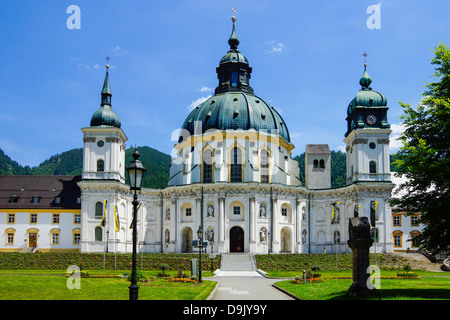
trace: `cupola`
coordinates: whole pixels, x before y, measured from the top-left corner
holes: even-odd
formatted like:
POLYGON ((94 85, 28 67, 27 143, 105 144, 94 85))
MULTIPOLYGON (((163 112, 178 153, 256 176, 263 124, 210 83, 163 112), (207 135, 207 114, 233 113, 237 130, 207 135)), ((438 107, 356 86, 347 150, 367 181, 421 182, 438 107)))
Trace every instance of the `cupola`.
POLYGON ((121 127, 121 123, 119 118, 112 108, 111 103, 111 98, 112 96, 110 88, 109 73, 108 74, 109 65, 106 65, 106 73, 103 86, 101 93, 101 105, 99 109, 95 111, 91 119, 90 126, 93 127, 97 127, 101 126, 106 127, 114 127, 119 128, 121 127))

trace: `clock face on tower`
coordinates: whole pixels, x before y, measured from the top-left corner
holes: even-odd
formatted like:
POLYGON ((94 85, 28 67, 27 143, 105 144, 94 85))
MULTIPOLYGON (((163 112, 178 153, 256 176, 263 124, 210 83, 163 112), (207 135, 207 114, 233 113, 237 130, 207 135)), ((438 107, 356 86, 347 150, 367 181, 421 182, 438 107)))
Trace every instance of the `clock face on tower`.
POLYGON ((366 120, 369 125, 374 125, 376 122, 376 117, 373 115, 369 115, 366 120))

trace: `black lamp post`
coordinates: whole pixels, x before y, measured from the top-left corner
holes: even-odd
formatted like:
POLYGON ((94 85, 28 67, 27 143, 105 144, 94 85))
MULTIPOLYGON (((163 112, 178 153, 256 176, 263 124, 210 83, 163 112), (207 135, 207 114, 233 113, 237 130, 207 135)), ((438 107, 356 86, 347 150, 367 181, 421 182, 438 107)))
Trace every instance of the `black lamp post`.
POLYGON ((134 195, 132 204, 133 206, 133 221, 132 225, 133 229, 133 240, 132 263, 132 271, 131 284, 129 287, 129 300, 138 300, 138 294, 139 286, 137 285, 136 266, 136 253, 137 231, 137 208, 138 204, 137 197, 137 191, 141 190, 142 179, 146 168, 143 167, 142 162, 138 160, 140 156, 136 148, 132 156, 133 156, 134 160, 132 160, 127 168, 130 185, 130 190, 134 191, 134 195))
POLYGON ((201 256, 203 240, 203 234, 202 227, 200 226, 197 232, 198 239, 199 243, 199 282, 202 282, 202 271, 201 260, 201 256))

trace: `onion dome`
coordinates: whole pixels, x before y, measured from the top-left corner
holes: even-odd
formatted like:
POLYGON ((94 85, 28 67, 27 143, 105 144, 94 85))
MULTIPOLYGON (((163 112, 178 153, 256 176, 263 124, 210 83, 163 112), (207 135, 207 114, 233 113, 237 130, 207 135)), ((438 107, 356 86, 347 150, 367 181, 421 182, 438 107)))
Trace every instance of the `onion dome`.
POLYGON ((93 127, 113 127, 120 128, 121 124, 120 120, 116 113, 113 110, 111 106, 111 96, 112 96, 110 88, 109 73, 108 75, 109 64, 106 67, 106 73, 102 91, 101 94, 101 105, 99 109, 94 113, 91 119, 90 126, 93 127))
POLYGON ((366 69, 367 64, 365 64, 364 72, 359 82, 361 86, 360 91, 356 94, 355 98, 351 101, 348 107, 347 114, 350 115, 352 111, 355 107, 383 107, 387 106, 387 100, 384 94, 374 90, 370 86, 371 82, 372 84, 372 79, 369 75, 366 69))
MULTIPOLYGON (((216 69, 219 83, 215 90, 215 95, 211 97, 191 111, 181 127, 192 135, 204 134, 206 131, 235 129, 236 130, 247 130, 264 131, 270 134, 275 134, 285 139, 286 142, 290 142, 290 138, 287 126, 278 112, 271 106, 262 99, 254 95, 253 87, 251 88, 249 82, 252 69, 244 55, 237 49, 240 42, 236 34, 235 25, 236 18, 232 16, 233 26, 232 33, 228 41, 230 49, 220 61, 219 65, 216 69)), ((183 142, 184 137, 181 135, 178 142, 183 142)))

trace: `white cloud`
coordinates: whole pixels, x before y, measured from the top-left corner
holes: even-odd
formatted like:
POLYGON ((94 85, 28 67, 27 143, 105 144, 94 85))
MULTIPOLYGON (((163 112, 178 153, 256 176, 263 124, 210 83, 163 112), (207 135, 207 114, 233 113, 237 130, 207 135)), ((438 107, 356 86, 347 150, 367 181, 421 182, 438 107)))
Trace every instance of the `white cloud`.
POLYGON ((92 67, 95 69, 99 69, 100 67, 100 65, 98 64, 96 64, 92 67))
POLYGON ((213 90, 213 88, 210 88, 206 86, 205 86, 201 88, 200 91, 201 92, 208 92, 213 90))
POLYGON ((272 44, 272 46, 270 50, 266 50, 267 53, 272 53, 281 52, 283 49, 284 44, 280 42, 278 44, 274 45, 273 45, 274 43, 275 42, 271 41, 266 43, 271 44, 272 44))
POLYGON ((120 56, 127 54, 130 51, 126 50, 123 50, 120 46, 116 45, 112 50, 112 51, 115 55, 120 56))
POLYGON ((346 153, 346 146, 344 145, 340 145, 336 147, 337 150, 342 152, 345 153, 346 153))
POLYGON ((196 107, 207 100, 208 99, 213 95, 207 95, 209 96, 198 98, 197 100, 193 101, 192 102, 188 107, 187 107, 189 111, 191 111, 196 107))
POLYGON ((391 124, 391 130, 392 130, 390 142, 390 147, 391 151, 395 151, 399 149, 399 148, 403 146, 403 144, 400 139, 399 141, 398 139, 405 129, 404 125, 400 123, 401 124, 391 124))

